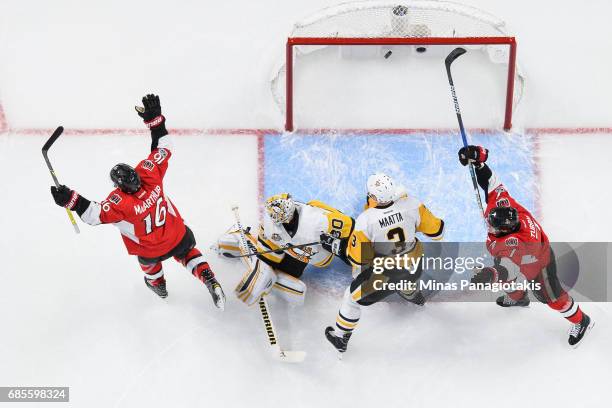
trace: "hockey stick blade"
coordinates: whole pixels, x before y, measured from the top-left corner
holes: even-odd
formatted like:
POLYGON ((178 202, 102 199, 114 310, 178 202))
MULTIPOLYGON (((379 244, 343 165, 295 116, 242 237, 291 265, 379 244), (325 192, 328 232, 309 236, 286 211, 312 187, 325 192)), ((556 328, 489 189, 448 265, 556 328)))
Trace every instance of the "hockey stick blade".
POLYGON ((284 351, 280 350, 277 356, 277 359, 282 362, 289 363, 300 363, 304 361, 306 356, 306 352, 302 351, 284 351))
POLYGON ((64 129, 62 126, 60 126, 56 128, 56 129, 44 145, 43 144, 42 150, 43 154, 46 154, 55 141, 59 138, 59 136, 63 133, 64 129))
POLYGON ((451 64, 459 57, 467 52, 464 48, 460 47, 456 48, 446 57, 445 62, 447 69, 449 69, 451 64))
POLYGON ((267 303, 264 297, 260 298, 258 303, 266 332, 270 349, 273 353, 274 357, 279 361, 287 363, 300 363, 306 358, 306 352, 302 351, 294 351, 282 350, 278 342, 275 329, 270 316, 267 303))

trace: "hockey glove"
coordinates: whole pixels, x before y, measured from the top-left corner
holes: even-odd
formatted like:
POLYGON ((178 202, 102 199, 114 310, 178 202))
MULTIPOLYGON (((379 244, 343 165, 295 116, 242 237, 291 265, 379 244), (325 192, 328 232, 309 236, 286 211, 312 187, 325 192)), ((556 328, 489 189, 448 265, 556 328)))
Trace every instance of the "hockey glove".
POLYGON ((137 106, 135 108, 139 116, 143 119, 145 124, 150 128, 152 141, 151 150, 154 150, 157 146, 159 139, 160 138, 168 134, 165 125, 165 118, 162 114, 159 96, 151 94, 149 94, 142 98, 143 107, 137 106))
POLYGON ((495 267, 486 267, 476 271, 471 279, 471 283, 491 283, 501 281, 506 281, 508 278, 508 271, 505 267, 500 265, 496 265, 495 267))
POLYGON ((332 235, 326 233, 320 234, 320 241, 323 248, 337 256, 343 256, 346 249, 346 245, 343 245, 342 239, 337 238, 332 235))
POLYGON ((460 163, 464 166, 468 165, 468 163, 472 163, 477 166, 480 166, 480 164, 485 163, 488 157, 488 151, 485 147, 479 146, 469 145, 469 146, 461 148, 458 153, 460 163))
POLYGON ((64 207, 77 212, 80 217, 90 204, 90 201, 81 196, 75 191, 70 189, 64 185, 60 185, 59 188, 55 186, 51 186, 51 193, 55 202, 59 206, 64 207))

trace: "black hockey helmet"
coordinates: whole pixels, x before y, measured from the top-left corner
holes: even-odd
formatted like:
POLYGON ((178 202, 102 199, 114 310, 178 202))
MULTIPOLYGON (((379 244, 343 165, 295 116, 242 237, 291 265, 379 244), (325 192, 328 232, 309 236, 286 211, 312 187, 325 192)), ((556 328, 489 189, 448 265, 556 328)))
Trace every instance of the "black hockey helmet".
POLYGON ((132 194, 136 192, 140 189, 141 183, 140 177, 133 167, 123 163, 119 163, 112 168, 110 172, 110 177, 115 187, 117 187, 122 191, 126 193, 132 194))
POLYGON ((518 231, 520 223, 517 209, 511 207, 499 206, 492 209, 489 213, 487 220, 490 227, 490 232, 496 236, 503 236, 518 231))

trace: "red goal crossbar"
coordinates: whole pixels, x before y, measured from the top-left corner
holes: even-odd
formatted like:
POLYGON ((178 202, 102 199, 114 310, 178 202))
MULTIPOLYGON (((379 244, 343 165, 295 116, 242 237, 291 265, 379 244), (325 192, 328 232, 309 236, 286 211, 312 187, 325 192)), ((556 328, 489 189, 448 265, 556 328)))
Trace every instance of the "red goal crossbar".
POLYGON ((304 37, 288 38, 286 45, 286 116, 285 131, 294 131, 293 114, 294 107, 293 96, 293 74, 294 56, 293 47, 301 45, 316 45, 320 46, 329 45, 458 45, 509 45, 507 85, 503 129, 510 130, 512 126, 512 119, 514 88, 516 68, 516 42, 515 37, 420 37, 398 38, 326 38, 304 37))

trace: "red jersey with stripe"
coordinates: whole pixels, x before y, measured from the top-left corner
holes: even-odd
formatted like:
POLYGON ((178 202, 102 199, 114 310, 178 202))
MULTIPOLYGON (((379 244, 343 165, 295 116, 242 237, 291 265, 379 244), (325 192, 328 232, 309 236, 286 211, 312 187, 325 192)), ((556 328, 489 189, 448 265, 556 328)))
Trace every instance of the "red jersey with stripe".
POLYGON ((167 254, 180 242, 186 231, 185 224, 178 211, 164 192, 163 181, 171 154, 170 147, 170 136, 160 138, 158 148, 154 149, 147 158, 139 163, 135 168, 141 180, 141 188, 134 194, 126 193, 117 188, 111 192, 105 200, 100 203, 93 202, 81 217, 86 222, 91 225, 104 224, 113 224, 118 227, 127 250, 129 254, 150 258, 155 258, 167 254))
POLYGON ((549 240, 542 228, 529 211, 521 205, 508 193, 503 184, 498 184, 488 195, 485 217, 487 218, 492 209, 499 206, 507 206, 517 209, 520 225, 518 232, 498 237, 489 233, 487 239, 487 248, 492 256, 509 259, 520 268, 522 274, 529 279, 533 279, 541 270, 547 266, 550 260, 549 240))

